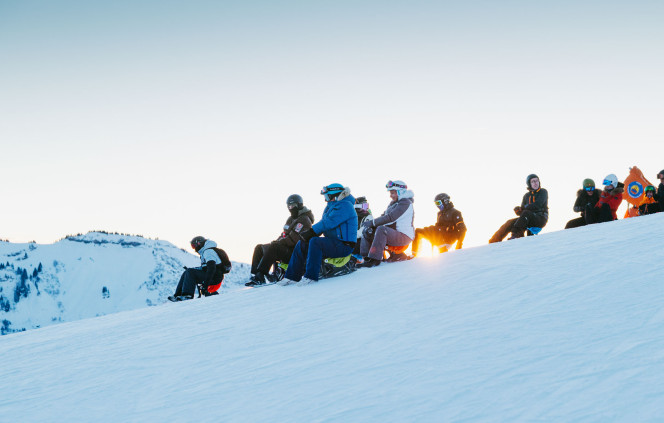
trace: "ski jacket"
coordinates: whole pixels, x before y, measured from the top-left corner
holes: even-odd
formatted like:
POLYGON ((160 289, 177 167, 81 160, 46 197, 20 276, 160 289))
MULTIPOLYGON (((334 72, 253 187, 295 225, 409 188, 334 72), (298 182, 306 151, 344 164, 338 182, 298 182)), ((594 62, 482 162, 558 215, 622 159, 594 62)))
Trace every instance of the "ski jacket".
POLYGON ((414 201, 414 194, 412 190, 407 190, 402 194, 400 195, 398 200, 390 203, 384 213, 372 222, 375 227, 385 225, 400 232, 410 238, 411 240, 414 239, 415 231, 413 224, 414 218, 414 209, 413 205, 414 201))
POLYGON ((581 216, 585 216, 585 211, 586 207, 595 207, 600 197, 600 190, 595 189, 591 195, 588 195, 584 189, 577 190, 577 197, 573 207, 574 212, 580 212, 581 216))
POLYGON ((657 213, 661 211, 661 206, 654 197, 652 198, 644 197, 644 198, 638 208, 639 212, 639 215, 645 215, 650 214, 657 213))
POLYGON ((198 251, 201 261, 201 269, 206 270, 205 285, 212 285, 220 283, 223 279, 223 275, 229 271, 232 265, 225 251, 217 247, 217 243, 211 240, 207 240, 202 248, 198 251))
POLYGON ((542 218, 544 222, 543 227, 548 220, 548 194, 547 190, 543 188, 540 188, 534 191, 530 190, 525 194, 522 200, 521 207, 522 210, 529 210, 537 217, 542 218))
POLYGON ((466 226, 463 219, 461 212, 454 208, 454 204, 450 202, 450 205, 443 210, 439 211, 438 214, 436 225, 444 229, 449 232, 452 232, 460 234, 464 234, 467 230, 466 226))
POLYGON ((308 208, 304 207, 299 212, 298 216, 294 218, 290 215, 284 226, 284 230, 281 235, 276 241, 279 244, 291 249, 293 249, 299 240, 301 239, 299 235, 302 232, 311 228, 313 224, 314 218, 313 213, 308 208))
POLYGON ((328 238, 337 239, 346 243, 350 243, 354 244, 358 241, 356 240, 358 219, 354 206, 355 199, 350 193, 350 189, 346 188, 342 193, 338 195, 335 201, 328 202, 324 210, 321 220, 312 226, 313 231, 318 235, 322 234, 328 238))
POLYGON ((624 190, 624 185, 619 182, 617 187, 610 191, 610 192, 603 190, 600 195, 600 198, 595 207, 600 207, 604 204, 608 204, 611 210, 613 220, 617 220, 617 215, 616 213, 623 199, 622 194, 624 190))
POLYGON ((656 192, 655 197, 660 205, 664 204, 664 183, 660 183, 656 192))

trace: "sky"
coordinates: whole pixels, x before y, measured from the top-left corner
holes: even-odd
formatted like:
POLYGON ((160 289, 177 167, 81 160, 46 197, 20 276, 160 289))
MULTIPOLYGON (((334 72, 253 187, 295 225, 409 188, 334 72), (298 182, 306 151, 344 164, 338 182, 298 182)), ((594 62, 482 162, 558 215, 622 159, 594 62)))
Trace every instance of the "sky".
POLYGON ((550 220, 544 232, 559 230, 574 216, 572 205, 583 178, 593 178, 598 185, 609 172, 623 179, 636 164, 652 182, 664 165, 659 142, 664 132, 664 54, 664 4, 656 1, 466 2, 428 1, 282 1, 117 1, 113 2, 0 0, 0 172, 4 206, 0 211, 0 239, 49 243, 66 235, 94 230, 117 231, 168 240, 185 249, 196 234, 216 240, 234 261, 250 261, 254 246, 277 238, 288 215, 284 200, 298 192, 319 219, 325 204, 319 193, 323 186, 336 181, 367 197, 375 214, 382 213, 390 201, 384 185, 388 180, 403 179, 415 193, 415 226, 427 226, 435 221, 434 195, 446 191, 467 222, 466 247, 485 244, 523 198, 526 175, 536 173, 549 193, 550 220))

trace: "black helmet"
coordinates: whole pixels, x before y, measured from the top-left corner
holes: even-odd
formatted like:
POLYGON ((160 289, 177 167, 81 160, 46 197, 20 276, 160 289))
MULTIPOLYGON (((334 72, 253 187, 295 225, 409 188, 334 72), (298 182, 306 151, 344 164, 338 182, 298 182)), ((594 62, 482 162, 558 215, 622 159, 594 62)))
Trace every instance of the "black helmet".
POLYGON ((286 203, 289 210, 295 208, 299 210, 303 208, 303 199, 300 195, 296 194, 292 194, 287 198, 287 202, 286 203))
POLYGON ((202 248, 207 240, 202 236, 197 236, 192 239, 190 243, 192 248, 197 252, 202 248))
POLYGON ((449 204, 451 200, 449 195, 445 193, 441 193, 437 195, 436 195, 434 199, 434 203, 440 208, 441 207, 445 208, 449 204))

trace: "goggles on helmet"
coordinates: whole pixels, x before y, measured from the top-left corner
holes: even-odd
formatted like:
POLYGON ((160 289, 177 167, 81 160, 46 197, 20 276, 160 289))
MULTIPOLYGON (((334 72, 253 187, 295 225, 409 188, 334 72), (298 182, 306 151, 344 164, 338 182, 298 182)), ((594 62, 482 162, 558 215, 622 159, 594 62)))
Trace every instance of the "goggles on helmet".
POLYGON ((369 209, 369 204, 367 203, 363 203, 359 204, 355 204, 354 207, 354 208, 359 210, 363 210, 365 211, 369 209))
POLYGON ((396 183, 390 180, 390 181, 387 182, 386 187, 388 189, 394 188, 398 188, 407 189, 407 185, 403 184, 396 183))

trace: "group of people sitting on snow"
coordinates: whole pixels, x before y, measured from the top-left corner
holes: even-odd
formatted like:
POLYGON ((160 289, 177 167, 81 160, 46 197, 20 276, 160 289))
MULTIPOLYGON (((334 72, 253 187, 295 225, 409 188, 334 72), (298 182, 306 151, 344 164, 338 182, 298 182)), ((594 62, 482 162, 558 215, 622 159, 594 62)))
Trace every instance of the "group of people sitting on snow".
MULTIPOLYGON (((281 285, 305 285, 319 280, 321 270, 327 261, 340 259, 343 266, 355 268, 379 266, 383 261, 400 261, 417 256, 421 241, 425 239, 441 252, 446 252, 456 244, 456 249, 461 249, 467 229, 461 213, 455 208, 448 194, 442 193, 435 196, 434 203, 439 210, 436 224, 422 228, 414 228, 413 193, 402 180, 386 183, 391 201, 382 216, 374 218, 365 197, 353 198, 349 188, 337 183, 325 186, 321 192, 327 204, 320 221, 316 223, 312 212, 305 206, 301 195, 294 194, 288 197, 286 204, 290 214, 279 237, 268 244, 260 244, 255 247, 251 267, 251 278, 246 286, 255 286, 276 282, 281 285), (279 262, 286 273, 279 276, 274 270, 279 262), (403 253, 412 243, 412 257, 403 253)), ((227 255, 212 241, 199 236, 191 240, 191 246, 201 257, 201 268, 186 269, 179 281, 175 294, 168 299, 175 301, 192 299, 198 286, 202 295, 215 295, 221 284, 224 274, 229 272, 231 265, 227 255)), ((572 208, 582 216, 568 222, 565 229, 615 220, 625 186, 611 173, 603 181, 604 188, 600 193, 592 179, 585 179, 572 208)), ((513 209, 517 216, 504 223, 488 242, 500 242, 510 233, 512 239, 537 234, 548 222, 548 192, 542 187, 538 176, 532 173, 526 179, 527 190, 520 205, 513 209)), ((661 182, 657 190, 652 185, 646 186, 644 198, 639 208, 639 214, 645 215, 661 211, 664 203, 664 170, 657 175, 661 182)))

